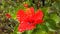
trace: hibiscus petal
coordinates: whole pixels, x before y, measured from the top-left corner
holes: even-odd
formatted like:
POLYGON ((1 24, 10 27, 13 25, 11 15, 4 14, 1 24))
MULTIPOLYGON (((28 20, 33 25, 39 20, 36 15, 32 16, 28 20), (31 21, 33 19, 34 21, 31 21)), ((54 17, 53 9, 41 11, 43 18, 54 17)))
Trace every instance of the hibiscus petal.
POLYGON ((18 30, 20 32, 24 32, 25 30, 25 28, 20 24, 19 23, 18 30))
POLYGON ((26 30, 31 30, 35 28, 35 25, 33 24, 29 24, 29 23, 25 21, 21 21, 23 22, 19 24, 18 31, 22 32, 26 30))
POLYGON ((43 14, 42 10, 37 10, 37 11, 34 16, 35 23, 37 24, 42 22, 43 20, 42 21, 43 17, 43 14))
POLYGON ((26 20, 26 16, 24 12, 24 10, 19 10, 17 13, 17 19, 20 21, 26 20))
POLYGON ((27 8, 26 11, 25 11, 27 16, 30 17, 34 15, 34 8, 32 6, 31 8, 27 8))
POLYGON ((33 14, 34 12, 34 8, 32 7, 30 7, 30 10, 33 14))

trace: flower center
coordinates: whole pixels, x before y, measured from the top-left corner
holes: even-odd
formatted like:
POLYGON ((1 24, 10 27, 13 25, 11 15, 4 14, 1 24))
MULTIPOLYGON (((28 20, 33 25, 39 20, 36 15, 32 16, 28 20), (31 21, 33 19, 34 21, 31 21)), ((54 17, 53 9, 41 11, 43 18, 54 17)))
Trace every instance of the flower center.
POLYGON ((33 21, 28 21, 28 24, 33 24, 35 22, 33 21))

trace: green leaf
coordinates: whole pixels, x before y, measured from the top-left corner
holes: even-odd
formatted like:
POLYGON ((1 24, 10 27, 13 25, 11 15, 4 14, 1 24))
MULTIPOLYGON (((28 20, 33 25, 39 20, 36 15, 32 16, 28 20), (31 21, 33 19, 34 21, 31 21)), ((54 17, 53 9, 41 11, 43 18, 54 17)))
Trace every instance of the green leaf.
POLYGON ((50 14, 50 17, 57 23, 59 23, 60 19, 59 15, 58 17, 57 14, 50 14))
POLYGON ((22 32, 17 32, 17 34, 22 34, 22 32))
POLYGON ((44 13, 44 15, 48 13, 48 11, 49 7, 43 7, 45 8, 41 8, 44 13))
POLYGON ((37 31, 32 33, 33 34, 47 34, 47 32, 46 31, 38 30, 37 31))
POLYGON ((41 29, 44 31, 48 32, 49 31, 47 26, 45 25, 41 25, 41 29))
POLYGON ((25 32, 27 33, 25 34, 32 34, 33 30, 29 30, 25 32))
POLYGON ((17 27, 18 29, 18 24, 15 25, 17 26, 15 26, 13 34, 17 34, 18 31, 17 27))
POLYGON ((47 20, 46 25, 47 26, 52 29, 55 30, 59 29, 56 27, 56 22, 55 21, 51 19, 47 19, 46 22, 47 20))
POLYGON ((47 33, 45 29, 48 29, 46 27, 39 24, 35 27, 37 28, 33 30, 32 34, 46 34, 47 33))

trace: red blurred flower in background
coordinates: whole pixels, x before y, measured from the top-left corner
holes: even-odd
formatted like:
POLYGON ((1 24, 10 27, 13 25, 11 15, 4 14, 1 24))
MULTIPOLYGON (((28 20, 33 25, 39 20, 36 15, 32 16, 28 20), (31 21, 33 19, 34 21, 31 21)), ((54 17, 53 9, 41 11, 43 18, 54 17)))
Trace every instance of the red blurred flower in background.
POLYGON ((26 7, 27 9, 28 5, 26 2, 24 5, 23 3, 24 7, 26 7))
POLYGON ((17 13, 17 18, 20 23, 18 27, 18 29, 21 33, 22 32, 26 30, 31 30, 35 28, 36 26, 36 24, 41 24, 43 21, 43 13, 41 9, 40 11, 40 9, 35 12, 34 13, 34 8, 32 7, 28 8, 27 7, 26 11, 23 10, 19 10, 17 13))
POLYGON ((8 12, 7 14, 5 14, 8 19, 12 17, 11 16, 8 12))

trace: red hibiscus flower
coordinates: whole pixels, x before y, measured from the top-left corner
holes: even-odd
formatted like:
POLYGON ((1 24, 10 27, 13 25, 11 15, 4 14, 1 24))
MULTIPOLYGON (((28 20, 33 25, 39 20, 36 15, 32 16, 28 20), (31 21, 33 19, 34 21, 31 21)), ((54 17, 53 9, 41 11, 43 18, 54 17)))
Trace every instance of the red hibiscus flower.
POLYGON ((18 27, 18 29, 21 33, 22 32, 26 30, 31 30, 35 28, 36 24, 41 24, 43 21, 43 13, 41 9, 40 11, 40 9, 35 12, 34 13, 34 8, 32 7, 28 8, 27 7, 26 11, 22 10, 19 10, 17 13, 17 18, 20 23, 18 27))
POLYGON ((24 7, 26 7, 27 9, 28 5, 26 2, 24 5, 23 3, 24 7))
POLYGON ((8 12, 7 14, 5 14, 7 18, 11 18, 11 16, 8 12))

